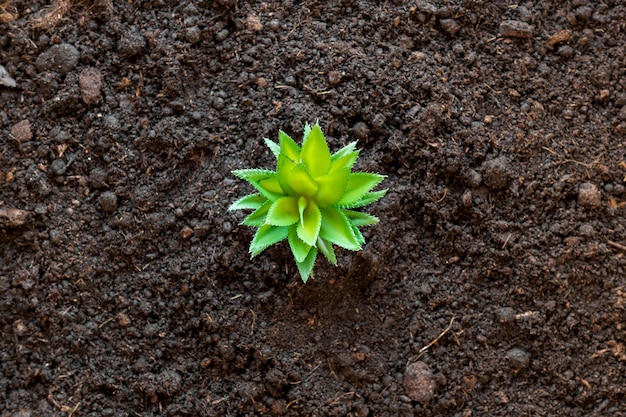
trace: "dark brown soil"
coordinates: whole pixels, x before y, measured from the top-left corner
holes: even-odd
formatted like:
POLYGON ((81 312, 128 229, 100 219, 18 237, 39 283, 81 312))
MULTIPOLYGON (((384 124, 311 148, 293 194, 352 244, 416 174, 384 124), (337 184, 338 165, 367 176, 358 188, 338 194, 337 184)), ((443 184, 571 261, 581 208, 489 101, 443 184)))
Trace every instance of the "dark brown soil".
POLYGON ((198 1, 140 0, 114 2, 113 10, 94 2, 76 2, 54 29, 35 29, 31 23, 45 12, 46 1, 16 0, 17 19, 0 25, 0 63, 9 73, 0 87, 0 417, 68 416, 626 416, 626 6, 619 0, 582 0, 529 2, 442 0, 198 1), (302 284, 285 242, 249 260, 251 229, 238 225, 245 214, 225 210, 232 201, 252 190, 229 172, 235 168, 272 167, 273 157, 262 142, 282 129, 299 139, 304 123, 319 120, 334 150, 357 138, 362 151, 357 169, 384 173, 389 194, 366 210, 380 218, 381 224, 365 229, 367 244, 362 252, 339 251, 337 268, 319 259, 314 279, 302 284))

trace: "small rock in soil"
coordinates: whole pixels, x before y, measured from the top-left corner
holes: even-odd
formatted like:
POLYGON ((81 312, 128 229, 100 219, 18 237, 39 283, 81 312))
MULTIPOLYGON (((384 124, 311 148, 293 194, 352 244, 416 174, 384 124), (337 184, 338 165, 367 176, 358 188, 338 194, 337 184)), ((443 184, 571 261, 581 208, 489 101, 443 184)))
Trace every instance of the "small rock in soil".
POLYGON ((404 375, 404 387, 406 395, 413 400, 425 404, 429 402, 434 397, 436 382, 432 372, 428 365, 421 361, 407 365, 404 375))
POLYGON ((29 120, 22 120, 22 121, 12 126, 11 131, 11 135, 20 142, 26 142, 32 140, 33 136, 31 128, 31 124, 29 120))
POLYGON ((587 182, 580 185, 578 191, 578 196, 577 198, 578 204, 586 208, 598 208, 601 204, 601 195, 598 187, 594 184, 587 182))
POLYGON ((4 85, 4 86, 12 88, 16 87, 16 83, 14 79, 13 79, 5 68, 1 65, 0 66, 0 85, 4 85))
POLYGON ((517 38, 522 39, 529 39, 533 37, 533 28, 527 23, 515 20, 508 20, 500 23, 500 34, 505 37, 517 38))
POLYGON ((99 199, 99 203, 102 210, 106 213, 111 213, 117 209, 117 204, 118 200, 116 194, 112 192, 104 192, 99 199))
POLYGON ((102 80, 100 72, 94 68, 86 68, 81 71, 79 78, 79 85, 83 101, 87 104, 93 104, 97 103, 101 96, 102 80))
POLYGON ((199 27, 195 26, 191 26, 193 27, 188 28, 185 33, 185 40, 193 44, 200 42, 202 33, 199 27))
POLYGON ((99 190, 107 187, 108 186, 106 182, 107 178, 107 173, 105 169, 99 168, 95 168, 90 172, 89 179, 89 183, 92 188, 99 190))
POLYGON ((353 133, 356 138, 360 140, 365 140, 369 137, 370 131, 370 130, 368 126, 365 122, 357 122, 353 127, 353 133))
POLYGON ((503 156, 484 162, 481 167, 482 173, 482 179, 487 186, 492 189, 501 189, 506 187, 509 181, 511 174, 510 163, 506 157, 503 156))
POLYGON ((58 176, 63 175, 66 171, 67 166, 63 160, 57 159, 52 162, 50 166, 50 172, 55 175, 58 176))
POLYGON ((529 366, 530 362, 530 354, 523 350, 518 348, 513 348, 507 352, 506 357, 510 361, 511 365, 515 371, 519 371, 525 369, 529 366))
POLYGON ((120 55, 127 58, 141 55, 144 51, 146 45, 146 41, 143 35, 139 33, 135 32, 127 32, 120 40, 118 46, 120 55))
POLYGON ((30 212, 25 210, 10 208, 0 208, 0 227, 7 227, 7 228, 23 226, 26 222, 30 216, 30 212))
POLYGON ((45 52, 39 55, 35 63, 36 68, 41 72, 46 71, 54 71, 62 74, 66 74, 75 69, 79 61, 80 55, 79 51, 73 46, 69 44, 59 44, 51 47, 45 52))
POLYGON ((461 28, 460 24, 455 20, 453 19, 442 19, 440 22, 441 27, 448 35, 452 36, 456 35, 461 28))

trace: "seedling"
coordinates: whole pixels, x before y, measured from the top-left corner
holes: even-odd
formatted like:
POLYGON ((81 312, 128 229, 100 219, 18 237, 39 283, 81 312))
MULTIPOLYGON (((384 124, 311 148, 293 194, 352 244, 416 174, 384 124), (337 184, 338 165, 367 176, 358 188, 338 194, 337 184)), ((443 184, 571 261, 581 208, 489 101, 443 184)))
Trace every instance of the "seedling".
POLYGON ((306 282, 312 271, 319 250, 331 264, 338 265, 333 245, 354 251, 360 250, 365 240, 358 227, 378 223, 377 217, 354 210, 382 198, 388 190, 370 191, 384 179, 383 175, 364 172, 350 172, 359 154, 354 141, 331 155, 327 142, 318 123, 312 126, 306 123, 301 147, 283 131, 279 131, 279 144, 265 138, 265 142, 276 158, 276 170, 258 169, 244 169, 232 171, 234 175, 250 183, 258 192, 243 197, 233 203, 228 210, 250 209, 255 210, 240 223, 257 229, 249 249, 253 258, 271 245, 287 239, 302 280, 306 282))

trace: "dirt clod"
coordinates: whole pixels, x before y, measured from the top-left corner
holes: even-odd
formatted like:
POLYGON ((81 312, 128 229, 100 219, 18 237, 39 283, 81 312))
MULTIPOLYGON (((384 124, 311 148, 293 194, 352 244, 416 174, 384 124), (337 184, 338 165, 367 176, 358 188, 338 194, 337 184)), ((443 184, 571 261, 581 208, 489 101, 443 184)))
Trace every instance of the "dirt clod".
POLYGON ((425 404, 432 400, 434 396, 436 385, 436 381, 430 368, 427 364, 421 361, 420 361, 407 365, 405 370, 403 383, 406 395, 412 400, 425 404))
POLYGON ((492 189, 501 189, 506 188, 512 175, 510 163, 507 157, 503 156, 484 162, 481 167, 482 177, 485 184, 492 189))
POLYGON ((40 72, 49 71, 58 72, 62 74, 66 74, 75 69, 79 62, 80 54, 78 50, 72 45, 64 43, 60 44, 54 45, 47 50, 39 55, 34 63, 40 72))
POLYGON ((31 124, 29 120, 23 120, 16 124, 11 127, 11 133, 12 137, 20 142, 26 142, 32 140, 33 134, 31 128, 31 124))
POLYGON ((601 193, 597 186, 592 183, 587 182, 580 184, 578 190, 578 194, 577 198, 578 204, 586 208, 590 209, 599 207, 601 204, 601 193))
POLYGON ((83 101, 87 104, 92 104, 97 103, 101 96, 102 80, 100 72, 95 68, 86 68, 81 71, 79 78, 79 84, 83 101))
POLYGON ((520 371, 527 368, 530 363, 530 354, 523 350, 518 348, 513 348, 507 352, 506 356, 510 363, 512 367, 515 371, 520 371))
POLYGON ((514 20, 505 20, 500 25, 500 34, 505 37, 517 38, 524 39, 531 39, 533 36, 533 27, 525 22, 514 20))

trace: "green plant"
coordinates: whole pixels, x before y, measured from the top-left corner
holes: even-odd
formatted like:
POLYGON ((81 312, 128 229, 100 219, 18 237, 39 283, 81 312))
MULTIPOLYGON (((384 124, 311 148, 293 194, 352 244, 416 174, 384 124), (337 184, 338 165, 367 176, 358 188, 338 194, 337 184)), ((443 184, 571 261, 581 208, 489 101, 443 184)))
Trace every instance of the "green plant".
POLYGON ((358 227, 377 223, 378 219, 371 215, 354 210, 371 203, 384 196, 387 190, 370 191, 384 179, 383 175, 364 172, 350 172, 359 154, 354 141, 331 155, 327 142, 318 123, 312 126, 306 123, 301 147, 283 131, 279 131, 279 144, 265 138, 266 144, 276 157, 276 170, 258 169, 243 169, 232 171, 234 175, 250 183, 258 192, 243 197, 233 203, 228 210, 250 209, 255 210, 240 223, 257 229, 249 250, 253 258, 271 245, 287 239, 302 279, 305 283, 311 274, 319 250, 333 265, 337 264, 333 244, 354 251, 360 250, 365 241, 358 227))

